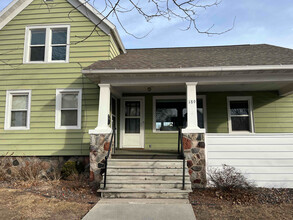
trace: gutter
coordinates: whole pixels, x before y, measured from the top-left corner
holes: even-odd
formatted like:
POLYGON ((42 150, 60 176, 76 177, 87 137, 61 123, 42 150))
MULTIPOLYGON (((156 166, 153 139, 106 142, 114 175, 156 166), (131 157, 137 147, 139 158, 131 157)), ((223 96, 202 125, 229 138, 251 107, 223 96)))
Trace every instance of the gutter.
POLYGON ((97 70, 91 69, 87 70, 87 69, 82 70, 83 75, 84 74, 94 74, 92 73, 99 74, 118 74, 116 73, 125 74, 131 74, 135 73, 139 74, 150 73, 181 73, 202 72, 213 72, 234 71, 248 71, 269 70, 293 70, 293 65, 252 65, 250 66, 228 66, 206 67, 201 67, 179 68, 173 68, 151 69, 101 69, 97 70))

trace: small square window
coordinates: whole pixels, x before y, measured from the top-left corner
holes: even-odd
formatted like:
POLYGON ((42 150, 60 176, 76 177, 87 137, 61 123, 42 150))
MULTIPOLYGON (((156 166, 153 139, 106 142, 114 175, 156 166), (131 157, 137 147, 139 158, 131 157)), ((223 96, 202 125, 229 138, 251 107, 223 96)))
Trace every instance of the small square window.
POLYGON ((81 104, 82 90, 80 89, 58 89, 56 92, 56 117, 55 128, 58 129, 81 129, 81 108, 82 102, 81 104))
POLYGON ((37 63, 60 62, 69 62, 69 25, 55 25, 57 26, 33 27, 27 27, 26 36, 26 44, 24 52, 24 63, 37 63))
POLYGON ((31 92, 30 90, 26 90, 20 91, 14 90, 16 91, 7 91, 6 99, 6 103, 5 124, 5 130, 28 130, 30 127, 30 108, 31 96, 31 92))
POLYGON ((229 128, 230 132, 253 132, 254 128, 253 129, 252 111, 252 107, 251 97, 228 97, 228 106, 229 124, 229 128))

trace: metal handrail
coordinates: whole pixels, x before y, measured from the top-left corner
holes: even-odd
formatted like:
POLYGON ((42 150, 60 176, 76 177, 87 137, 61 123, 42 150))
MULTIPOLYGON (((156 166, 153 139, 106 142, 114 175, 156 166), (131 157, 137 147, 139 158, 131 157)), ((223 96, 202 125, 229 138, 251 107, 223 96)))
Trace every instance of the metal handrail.
POLYGON ((182 186, 182 190, 186 189, 185 188, 185 158, 183 144, 183 137, 181 128, 178 128, 178 153, 180 153, 180 155, 183 160, 183 173, 182 186))
POLYGON ((113 141, 114 139, 114 150, 115 148, 115 137, 116 129, 114 128, 112 133, 109 147, 108 152, 105 158, 105 165, 104 180, 104 190, 106 187, 107 171, 107 165, 108 159, 110 155, 111 150, 113 141))

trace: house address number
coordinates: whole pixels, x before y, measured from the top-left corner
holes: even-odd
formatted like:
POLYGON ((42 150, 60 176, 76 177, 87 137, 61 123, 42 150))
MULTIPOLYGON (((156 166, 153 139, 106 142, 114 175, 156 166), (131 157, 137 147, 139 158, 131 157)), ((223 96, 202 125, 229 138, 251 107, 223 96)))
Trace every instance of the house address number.
POLYGON ((188 104, 195 104, 196 102, 196 100, 188 100, 188 104))

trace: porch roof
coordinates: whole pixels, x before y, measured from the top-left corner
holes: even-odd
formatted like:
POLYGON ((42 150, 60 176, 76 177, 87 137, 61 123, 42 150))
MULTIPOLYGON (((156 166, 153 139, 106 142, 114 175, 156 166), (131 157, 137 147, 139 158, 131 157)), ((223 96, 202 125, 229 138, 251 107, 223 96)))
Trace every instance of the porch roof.
POLYGON ((131 70, 154 69, 166 69, 183 68, 204 67, 227 66, 245 66, 268 65, 293 65, 293 50, 276 46, 265 44, 260 44, 258 45, 246 45, 224 46, 192 47, 170 48, 135 49, 128 49, 126 54, 122 54, 111 60, 97 62, 84 69, 87 70, 131 70))

